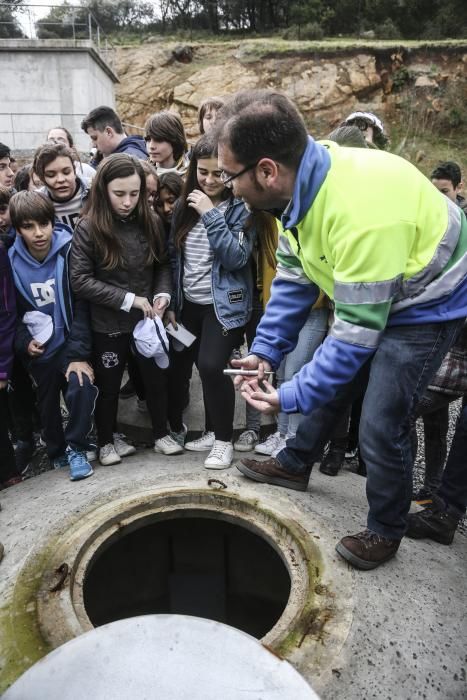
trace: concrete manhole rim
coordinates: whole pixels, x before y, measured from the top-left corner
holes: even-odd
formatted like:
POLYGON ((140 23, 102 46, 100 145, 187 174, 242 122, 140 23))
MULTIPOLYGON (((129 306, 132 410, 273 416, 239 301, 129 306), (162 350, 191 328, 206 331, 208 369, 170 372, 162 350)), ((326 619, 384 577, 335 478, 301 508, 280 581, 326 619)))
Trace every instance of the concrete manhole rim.
MULTIPOLYGON (((67 526, 61 534, 41 547, 43 565, 35 596, 37 607, 36 619, 43 645, 43 653, 92 628, 82 601, 82 582, 86 568, 101 546, 123 527, 137 529, 143 520, 152 522, 166 520, 180 512, 229 521, 259 535, 279 554, 289 573, 291 582, 290 596, 282 616, 261 642, 292 663, 309 677, 330 670, 333 659, 343 645, 351 623, 351 607, 349 598, 342 607, 343 617, 334 625, 332 612, 337 606, 334 592, 321 583, 328 562, 322 556, 319 548, 300 521, 254 497, 247 498, 229 490, 224 491, 195 487, 179 487, 167 485, 127 496, 96 507, 67 526), (321 633, 325 625, 325 646, 321 633)), ((23 569, 28 569, 28 562, 23 569)))

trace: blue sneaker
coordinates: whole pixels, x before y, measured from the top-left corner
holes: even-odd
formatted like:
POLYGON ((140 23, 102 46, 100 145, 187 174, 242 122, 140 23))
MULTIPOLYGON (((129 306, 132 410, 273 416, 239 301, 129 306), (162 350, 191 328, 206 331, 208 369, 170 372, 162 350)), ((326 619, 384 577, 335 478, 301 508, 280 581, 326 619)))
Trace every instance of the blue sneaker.
POLYGON ((55 469, 59 469, 64 468, 69 466, 69 463, 67 454, 63 454, 53 460, 53 468, 55 469))
POLYGON ((68 448, 68 462, 70 466, 70 480, 74 481, 84 479, 92 475, 93 471, 92 467, 87 460, 86 456, 86 452, 78 451, 68 448))

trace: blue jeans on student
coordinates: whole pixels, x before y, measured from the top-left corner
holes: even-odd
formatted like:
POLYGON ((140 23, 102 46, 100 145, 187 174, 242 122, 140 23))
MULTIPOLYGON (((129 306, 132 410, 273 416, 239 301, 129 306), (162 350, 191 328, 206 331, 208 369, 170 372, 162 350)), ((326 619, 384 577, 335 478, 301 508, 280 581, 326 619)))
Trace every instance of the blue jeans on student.
POLYGON ((464 398, 464 405, 459 417, 451 447, 443 474, 440 487, 437 494, 445 502, 447 509, 455 515, 461 517, 466 513, 467 503, 467 403, 464 398))
MULTIPOLYGON (((328 324, 329 308, 319 308, 311 311, 306 321, 299 334, 297 344, 294 350, 285 357, 280 366, 277 373, 278 387, 284 382, 291 380, 296 373, 307 363, 311 360, 315 352, 324 339, 328 328, 328 324)), ((280 411, 277 421, 277 429, 281 435, 289 437, 295 436, 299 425, 303 419, 303 415, 298 413, 294 414, 286 414, 280 411)))
POLYGON ((355 397, 355 391, 368 376, 368 385, 363 403, 359 437, 360 450, 367 469, 366 489, 369 508, 367 524, 369 529, 389 539, 401 539, 405 533, 407 514, 411 504, 413 455, 410 437, 411 415, 462 326, 463 319, 434 324, 386 327, 379 346, 372 359, 365 363, 352 382, 345 386, 331 402, 313 412, 302 420, 295 438, 287 441, 287 447, 278 454, 277 458, 285 469, 291 472, 310 472, 334 426, 337 414, 355 397))

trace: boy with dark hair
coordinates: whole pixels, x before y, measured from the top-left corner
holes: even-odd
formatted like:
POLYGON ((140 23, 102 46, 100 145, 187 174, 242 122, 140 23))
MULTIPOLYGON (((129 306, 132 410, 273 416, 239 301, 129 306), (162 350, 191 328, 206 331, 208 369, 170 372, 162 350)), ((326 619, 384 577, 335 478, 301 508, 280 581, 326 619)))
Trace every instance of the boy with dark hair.
POLYGON ((14 174, 10 166, 11 164, 11 153, 9 147, 2 143, 0 143, 0 185, 2 185, 9 189, 13 187, 14 178, 14 174))
POLYGON ((452 161, 445 161, 438 165, 431 174, 430 178, 435 187, 460 207, 467 216, 467 199, 459 193, 463 188, 461 172, 459 165, 452 161))
POLYGON ((126 153, 142 160, 146 160, 148 156, 144 140, 141 136, 136 135, 126 136, 120 119, 117 114, 112 108, 105 106, 100 106, 91 111, 83 120, 81 124, 82 130, 89 135, 93 144, 101 154, 105 157, 115 153, 126 153))
POLYGON ((56 217, 73 231, 80 216, 84 204, 88 195, 89 190, 85 183, 76 175, 74 157, 74 152, 64 143, 51 141, 40 147, 35 154, 32 168, 44 185, 40 191, 49 197, 53 204, 56 217))
POLYGON ((68 263, 71 237, 69 227, 55 221, 53 204, 40 193, 23 191, 13 196, 10 205, 11 221, 18 234, 9 252, 17 294, 19 323, 15 340, 16 351, 22 356, 37 387, 37 397, 48 457, 56 468, 70 466, 70 480, 79 480, 89 476, 94 472, 86 457, 87 437, 91 429, 97 389, 93 384, 94 374, 88 361, 91 355, 91 338, 87 303, 74 298, 70 288, 68 263), (69 419, 64 431, 60 407, 60 392, 62 391, 69 414, 69 419))

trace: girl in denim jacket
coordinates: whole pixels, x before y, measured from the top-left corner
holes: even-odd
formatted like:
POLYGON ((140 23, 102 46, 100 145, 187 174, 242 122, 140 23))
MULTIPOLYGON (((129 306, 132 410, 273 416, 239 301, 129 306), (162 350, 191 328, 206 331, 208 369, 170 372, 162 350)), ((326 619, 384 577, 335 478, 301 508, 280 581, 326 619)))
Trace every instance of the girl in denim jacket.
POLYGON ((222 469, 230 466, 233 452, 232 439, 235 398, 234 388, 230 378, 223 375, 233 349, 241 344, 244 328, 251 315, 253 282, 250 261, 255 239, 255 231, 246 223, 249 215, 242 201, 235 199, 222 180, 222 174, 218 167, 216 150, 207 136, 201 138, 194 147, 183 193, 172 221, 170 249, 174 275, 174 296, 170 313, 172 321, 179 321, 197 337, 193 345, 178 353, 173 353, 169 418, 175 439, 183 441, 186 430, 182 422, 184 388, 191 375, 193 362, 197 365, 202 383, 206 417, 206 430, 202 437, 184 445, 191 451, 210 451, 204 466, 210 469, 222 469))

